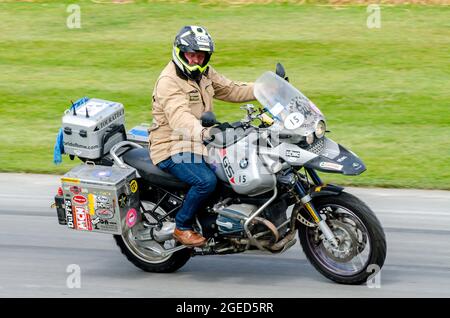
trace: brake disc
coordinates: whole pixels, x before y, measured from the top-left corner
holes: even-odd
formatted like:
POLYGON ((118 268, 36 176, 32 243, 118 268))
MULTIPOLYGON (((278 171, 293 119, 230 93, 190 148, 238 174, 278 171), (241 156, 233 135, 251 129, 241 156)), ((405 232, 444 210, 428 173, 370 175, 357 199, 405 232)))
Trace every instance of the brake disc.
POLYGON ((358 253, 358 240, 353 229, 349 225, 337 220, 331 220, 328 222, 332 231, 339 243, 338 247, 335 247, 323 237, 322 242, 322 246, 324 251, 327 256, 336 261, 344 263, 348 262, 354 258, 358 253))

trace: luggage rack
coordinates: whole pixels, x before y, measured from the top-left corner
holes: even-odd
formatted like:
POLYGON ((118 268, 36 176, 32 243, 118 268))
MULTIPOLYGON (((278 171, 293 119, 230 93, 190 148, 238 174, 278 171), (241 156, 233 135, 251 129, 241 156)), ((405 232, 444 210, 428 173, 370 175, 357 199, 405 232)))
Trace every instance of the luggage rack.
MULTIPOLYGON (((144 148, 144 147, 134 142, 129 141, 125 140, 125 141, 120 142, 113 146, 110 151, 109 154, 112 158, 113 161, 118 167, 122 168, 126 168, 128 167, 119 156, 117 153, 120 149, 126 146, 130 146, 133 148, 144 148)), ((123 153, 124 152, 120 153, 123 154, 123 153)))

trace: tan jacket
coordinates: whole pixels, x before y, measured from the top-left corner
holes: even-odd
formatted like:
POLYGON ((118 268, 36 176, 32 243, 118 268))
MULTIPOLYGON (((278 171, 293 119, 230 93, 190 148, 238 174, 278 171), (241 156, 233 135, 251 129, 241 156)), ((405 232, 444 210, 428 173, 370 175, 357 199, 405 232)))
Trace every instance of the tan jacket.
POLYGON ((153 93, 153 123, 149 130, 149 136, 151 158, 154 165, 180 152, 191 152, 207 156, 207 152, 202 140, 202 134, 203 128, 199 119, 204 111, 213 111, 213 98, 229 102, 247 102, 255 99, 253 92, 253 84, 233 82, 218 73, 210 66, 207 73, 203 75, 199 83, 187 78, 177 70, 175 64, 171 61, 161 73, 155 85, 153 93))

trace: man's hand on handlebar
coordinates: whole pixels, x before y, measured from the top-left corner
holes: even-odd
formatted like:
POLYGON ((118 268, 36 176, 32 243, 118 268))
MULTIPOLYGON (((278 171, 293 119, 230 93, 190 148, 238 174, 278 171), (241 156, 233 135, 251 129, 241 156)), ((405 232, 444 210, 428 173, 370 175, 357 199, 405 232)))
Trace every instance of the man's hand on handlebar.
POLYGON ((210 142, 214 140, 214 135, 227 130, 228 129, 233 128, 233 126, 227 122, 225 122, 216 125, 210 128, 205 128, 202 132, 202 139, 206 142, 210 142))

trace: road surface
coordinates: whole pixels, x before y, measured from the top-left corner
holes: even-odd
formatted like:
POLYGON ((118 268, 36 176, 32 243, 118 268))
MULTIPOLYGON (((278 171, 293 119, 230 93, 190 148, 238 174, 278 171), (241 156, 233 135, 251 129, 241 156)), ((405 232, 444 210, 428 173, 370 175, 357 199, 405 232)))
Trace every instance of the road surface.
POLYGON ((50 206, 59 183, 59 176, 20 174, 0 174, 0 297, 196 297, 413 297, 450 297, 450 191, 439 191, 348 188, 347 191, 358 196, 373 209, 383 225, 386 233, 388 250, 386 262, 379 276, 371 285, 347 286, 334 283, 323 277, 309 264, 298 243, 284 254, 276 256, 248 254, 195 257, 176 273, 168 274, 156 274, 143 272, 127 261, 121 253, 110 235, 72 231, 58 224, 56 213, 50 206), (79 268, 80 273, 79 280, 73 278, 79 268))

